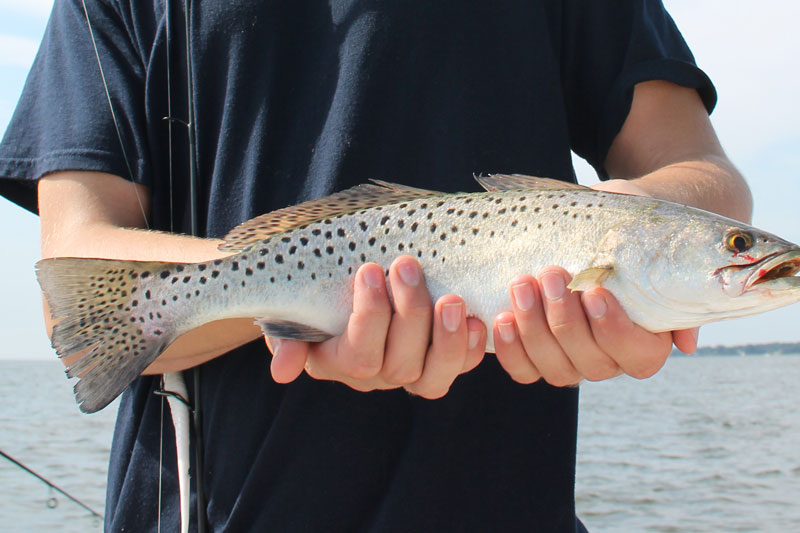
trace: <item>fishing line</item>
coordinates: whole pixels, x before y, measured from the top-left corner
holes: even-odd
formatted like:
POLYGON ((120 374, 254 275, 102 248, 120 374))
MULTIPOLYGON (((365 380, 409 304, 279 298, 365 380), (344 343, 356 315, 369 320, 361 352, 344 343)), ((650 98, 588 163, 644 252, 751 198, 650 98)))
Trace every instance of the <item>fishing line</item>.
MULTIPOLYGON (((170 11, 170 0, 165 0, 165 20, 167 36, 167 108, 169 162, 170 230, 174 232, 173 173, 173 161, 172 122, 179 122, 185 125, 187 129, 189 150, 189 185, 190 227, 192 236, 199 236, 197 210, 197 177, 196 146, 194 126, 194 108, 191 48, 191 8, 188 0, 184 1, 185 38, 186 52, 188 113, 188 121, 183 121, 172 116, 171 87, 170 11)), ((191 408, 195 438, 196 496, 198 533, 204 533, 207 529, 207 516, 205 510, 205 503, 203 479, 203 448, 200 401, 200 368, 195 366, 193 373, 195 404, 191 408)), ((147 229, 151 228, 144 207, 135 183, 132 170, 110 94, 89 14, 85 0, 81 0, 82 6, 108 104, 125 164, 147 229)), ((174 396, 189 405, 185 399, 174 393, 163 391, 163 386, 161 391, 153 391, 162 396, 161 425, 163 429, 163 399, 165 395, 174 396)), ((161 493, 159 488, 158 503, 159 511, 158 526, 160 530, 161 493)), ((162 468, 159 464, 159 487, 161 483, 162 468)), ((163 430, 161 440, 163 445, 163 430)))
MULTIPOLYGON (((1 450, 0 451, 0 455, 17 466, 40 480, 50 487, 51 490, 56 490, 72 501, 86 510, 98 519, 103 520, 103 515, 99 513, 77 498, 53 483, 43 476, 39 474, 32 469, 13 457, 1 450)), ((47 500, 47 506, 50 508, 54 508, 57 506, 57 502, 53 496, 47 500)))
POLYGON ((81 0, 88 29, 102 82, 112 118, 117 137, 120 145, 120 149, 131 180, 146 228, 150 229, 148 218, 138 190, 133 182, 134 176, 128 155, 125 149, 121 132, 114 108, 112 102, 110 93, 102 65, 93 29, 85 0, 81 0))

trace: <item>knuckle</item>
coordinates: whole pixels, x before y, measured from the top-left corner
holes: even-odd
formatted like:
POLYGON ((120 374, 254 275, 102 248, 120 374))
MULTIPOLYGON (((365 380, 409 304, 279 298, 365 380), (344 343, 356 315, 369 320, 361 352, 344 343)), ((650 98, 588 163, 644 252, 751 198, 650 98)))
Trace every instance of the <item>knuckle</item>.
POLYGON ((379 354, 373 354, 366 352, 354 352, 342 360, 342 371, 344 375, 354 379, 368 379, 374 377, 380 372, 382 364, 382 360, 379 354))
POLYGON ((417 382, 420 378, 422 373, 422 368, 417 368, 416 366, 407 365, 389 368, 384 368, 381 374, 382 379, 390 384, 402 386, 417 382))
POLYGON ((569 372, 560 372, 545 377, 546 382, 556 387, 563 387, 574 386, 580 382, 581 378, 577 373, 569 372))
POLYGON ((583 376, 590 381, 602 381, 617 376, 617 367, 607 364, 598 364, 600 365, 595 365, 587 369, 583 372, 583 376))

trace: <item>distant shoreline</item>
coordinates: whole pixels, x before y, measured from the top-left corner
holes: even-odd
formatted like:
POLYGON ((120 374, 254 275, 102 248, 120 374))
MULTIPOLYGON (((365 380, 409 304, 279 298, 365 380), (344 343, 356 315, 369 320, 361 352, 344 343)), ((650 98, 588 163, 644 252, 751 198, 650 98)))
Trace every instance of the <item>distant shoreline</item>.
MULTIPOLYGON (((777 343, 744 344, 740 345, 716 345, 699 347, 693 356, 759 356, 782 355, 800 355, 800 342, 793 343, 783 342, 777 343)), ((686 355, 676 349, 674 349, 672 355, 686 355)))

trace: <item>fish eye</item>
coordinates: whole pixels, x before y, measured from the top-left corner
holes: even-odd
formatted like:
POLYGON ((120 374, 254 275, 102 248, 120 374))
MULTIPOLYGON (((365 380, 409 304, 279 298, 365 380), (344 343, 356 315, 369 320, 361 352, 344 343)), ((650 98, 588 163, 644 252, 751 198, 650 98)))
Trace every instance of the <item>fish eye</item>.
POLYGON ((753 244, 753 237, 748 233, 742 231, 734 230, 727 235, 725 243, 727 249, 732 252, 737 253, 742 253, 750 249, 753 244))

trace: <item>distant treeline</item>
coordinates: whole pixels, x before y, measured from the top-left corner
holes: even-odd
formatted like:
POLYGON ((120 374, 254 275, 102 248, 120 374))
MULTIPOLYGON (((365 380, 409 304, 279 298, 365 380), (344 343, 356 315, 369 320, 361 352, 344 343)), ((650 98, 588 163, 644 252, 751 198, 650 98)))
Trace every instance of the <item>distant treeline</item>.
MULTIPOLYGON (((752 356, 765 355, 800 354, 800 343, 765 343, 763 344, 751 344, 728 346, 724 345, 708 346, 699 347, 694 355, 719 355, 723 356, 738 355, 752 356)), ((674 349, 674 355, 680 355, 681 353, 674 349)))

